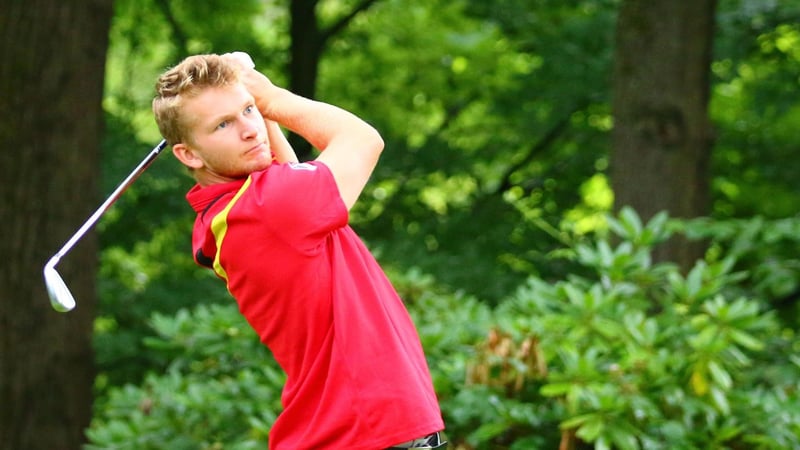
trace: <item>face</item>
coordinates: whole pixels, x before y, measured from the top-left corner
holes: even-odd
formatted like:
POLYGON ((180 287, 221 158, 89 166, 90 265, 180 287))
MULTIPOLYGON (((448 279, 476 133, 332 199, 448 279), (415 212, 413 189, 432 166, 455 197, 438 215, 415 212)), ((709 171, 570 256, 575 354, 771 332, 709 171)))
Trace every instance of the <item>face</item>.
POLYGON ((190 138, 173 146, 173 152, 180 161, 192 169, 196 180, 202 185, 222 183, 245 177, 255 171, 264 169, 271 164, 272 158, 265 123, 263 118, 255 105, 254 99, 243 85, 237 84, 231 87, 217 88, 209 88, 197 96, 186 100, 182 106, 182 113, 191 118, 190 124, 190 138))

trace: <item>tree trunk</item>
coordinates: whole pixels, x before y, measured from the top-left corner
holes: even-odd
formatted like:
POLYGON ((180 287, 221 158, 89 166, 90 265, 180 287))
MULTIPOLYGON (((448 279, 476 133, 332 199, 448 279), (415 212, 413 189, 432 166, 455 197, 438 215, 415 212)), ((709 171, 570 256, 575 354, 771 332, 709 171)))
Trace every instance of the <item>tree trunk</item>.
MULTIPOLYGON (((309 98, 315 98, 319 64, 324 43, 324 39, 320 30, 315 10, 318 0, 292 0, 290 6, 290 41, 291 39, 289 70, 289 90, 299 95, 309 98)), ((312 155, 311 145, 301 137, 291 132, 289 139, 300 160, 309 160, 312 155)))
MULTIPOLYGON (((345 28, 357 16, 371 7, 378 0, 361 0, 345 15, 328 27, 322 29, 315 9, 320 0, 291 0, 290 7, 290 35, 289 90, 297 94, 315 100, 320 61, 327 42, 345 28)), ((291 133, 289 137, 289 141, 301 161, 311 159, 312 155, 312 148, 310 144, 297 134, 291 133)))
POLYGON ((0 178, 2 238, 0 242, 0 406, 0 450, 42 450, 79 449, 91 417, 93 370, 91 338, 95 299, 96 243, 92 236, 85 238, 57 267, 78 301, 77 310, 63 315, 52 310, 43 284, 42 267, 97 206, 98 152, 102 119, 101 105, 108 34, 112 11, 111 0, 4 0, 0 12, 0 178))
MULTIPOLYGON (((613 105, 614 114, 613 149, 611 153, 611 175, 617 209, 627 205, 633 207, 645 221, 660 211, 667 211, 671 217, 689 218, 709 214, 709 162, 713 139, 711 126, 708 116, 709 78, 716 0, 679 1, 667 0, 623 0, 617 23, 613 105)), ((689 268, 704 250, 702 244, 675 239, 656 250, 655 259, 672 261, 689 268)))

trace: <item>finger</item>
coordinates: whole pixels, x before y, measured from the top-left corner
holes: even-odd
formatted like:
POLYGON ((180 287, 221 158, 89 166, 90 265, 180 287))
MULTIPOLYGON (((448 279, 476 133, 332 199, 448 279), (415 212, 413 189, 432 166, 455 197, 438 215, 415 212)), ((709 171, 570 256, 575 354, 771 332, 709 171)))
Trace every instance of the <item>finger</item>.
POLYGON ((243 66, 252 69, 256 67, 251 57, 246 52, 236 51, 237 52, 227 53, 223 56, 228 56, 235 59, 243 66))

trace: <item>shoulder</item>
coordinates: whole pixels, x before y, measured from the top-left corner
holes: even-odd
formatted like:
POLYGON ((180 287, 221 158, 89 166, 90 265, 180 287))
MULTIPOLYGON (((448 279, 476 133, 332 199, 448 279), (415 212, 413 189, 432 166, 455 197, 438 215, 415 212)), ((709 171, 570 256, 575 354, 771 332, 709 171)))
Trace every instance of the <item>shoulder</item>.
POLYGON ((320 165, 324 167, 324 164, 317 162, 290 162, 284 165, 288 167, 289 171, 290 170, 316 171, 320 165))
POLYGON ((337 187, 330 169, 323 163, 317 161, 276 164, 263 171, 256 172, 251 175, 252 182, 247 188, 248 192, 244 194, 248 203, 253 203, 268 210, 273 214, 296 216, 296 221, 301 216, 344 216, 346 223, 347 212, 342 203, 337 187))
POLYGON ((251 174, 252 179, 261 183, 313 178, 316 177, 326 177, 331 176, 330 169, 323 163, 316 161, 311 161, 307 162, 275 163, 266 169, 251 174))

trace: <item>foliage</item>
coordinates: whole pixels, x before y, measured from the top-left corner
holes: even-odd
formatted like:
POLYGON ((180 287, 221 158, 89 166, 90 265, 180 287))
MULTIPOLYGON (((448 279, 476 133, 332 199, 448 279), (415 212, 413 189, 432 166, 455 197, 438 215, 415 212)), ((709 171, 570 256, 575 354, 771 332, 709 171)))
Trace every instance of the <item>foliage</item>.
MULTIPOLYGON (((375 177, 378 181, 366 189, 363 207, 355 211, 354 218, 370 220, 359 226, 364 236, 381 248, 384 257, 436 274, 439 281, 494 303, 533 271, 547 277, 561 268, 543 264, 546 253, 559 243, 545 229, 560 227, 555 212, 581 207, 584 199, 578 186, 606 167, 607 134, 610 125, 605 78, 609 71, 614 5, 600 1, 539 5, 505 1, 498 9, 485 2, 455 1, 414 2, 389 0, 378 3, 369 18, 348 29, 331 47, 321 73, 319 94, 326 100, 360 111, 383 132, 387 145, 375 177), (537 218, 545 228, 531 227, 525 216, 537 218), (360 83, 351 83, 352 73, 359 73, 360 83), (481 276, 490 276, 494 283, 481 283, 481 276)), ((587 216, 597 212, 588 207, 587 216)))
POLYGON ((263 448, 271 425, 280 407, 280 391, 283 381, 282 373, 232 303, 226 306, 204 305, 172 315, 155 314, 150 322, 157 336, 146 339, 148 351, 157 353, 170 361, 168 368, 161 374, 150 373, 139 386, 129 385, 115 387, 104 401, 96 406, 99 411, 88 433, 91 444, 85 449, 205 449, 239 449, 263 448))
MULTIPOLYGON (((374 178, 352 214, 353 222, 384 259, 436 275, 438 281, 494 304, 532 273, 545 278, 566 274, 573 266, 548 260, 547 255, 561 244, 563 229, 585 232, 602 225, 601 216, 609 211, 613 195, 607 188, 609 133, 612 123, 608 91, 617 0, 505 0, 497 2, 462 0, 381 0, 329 40, 320 65, 318 98, 350 109, 377 125, 388 145, 374 178), (482 283, 480 275, 492 276, 494 283, 482 283)), ((714 216, 743 217, 756 213, 772 218, 789 216, 796 203, 792 127, 796 120, 796 52, 792 51, 800 2, 726 0, 720 4, 713 71, 712 114, 719 134, 714 154, 714 216)), ((158 138, 150 112, 151 85, 158 73, 188 52, 248 50, 260 68, 280 85, 287 85, 288 2, 241 2, 218 9, 218 1, 199 8, 187 8, 184 1, 118 1, 112 30, 105 105, 110 123, 104 163, 107 192, 158 138)), ((192 215, 181 201, 190 183, 167 154, 134 187, 104 225, 103 243, 112 246, 122 242, 127 253, 145 230, 192 215)), ((318 20, 326 25, 353 6, 353 1, 327 0, 318 4, 318 20)), ((140 298, 139 303, 160 304, 170 299, 140 298)), ((161 254, 181 247, 174 243, 161 254)))
POLYGON ((643 226, 629 209, 610 224, 620 241, 615 245, 603 237, 571 247, 575 259, 595 273, 589 277, 573 277, 550 284, 534 276, 496 310, 494 327, 470 363, 466 384, 443 401, 451 435, 462 436, 472 448, 554 448, 559 441, 565 449, 584 441, 598 449, 747 448, 793 448, 800 445, 798 378, 800 374, 800 352, 792 331, 784 330, 762 300, 742 295, 741 285, 751 274, 734 271, 735 259, 727 256, 711 262, 701 261, 684 277, 670 263, 651 264, 651 247, 669 234, 664 215, 643 226))
POLYGON ((702 239, 713 242, 708 252, 710 258, 718 258, 722 253, 736 259, 736 267, 751 274, 742 287, 756 296, 769 302, 770 307, 776 310, 781 321, 787 326, 797 330, 800 325, 797 299, 800 294, 800 260, 797 256, 800 249, 800 221, 796 218, 788 218, 769 220, 759 216, 732 221, 716 221, 705 218, 699 218, 684 223, 682 228, 686 234, 694 239, 702 239))
MULTIPOLYGON (((796 340, 799 269, 795 142, 798 0, 720 1, 713 70, 711 108, 718 135, 713 158, 713 217, 680 223, 661 217, 645 226, 629 211, 613 221, 604 219, 613 198, 607 179, 608 133, 612 125, 608 87, 616 0, 381 0, 329 40, 321 64, 318 98, 349 108, 376 125, 388 144, 380 166, 350 218, 390 272, 418 324, 452 439, 462 448, 534 449, 581 441, 624 448, 666 445, 718 448, 788 448, 798 443, 796 340), (650 250, 672 231, 710 242, 709 254, 689 275, 650 261, 650 250)), ((277 406, 280 377, 273 363, 239 318, 221 281, 191 263, 188 238, 193 214, 182 198, 192 182, 170 155, 163 155, 104 217, 99 227, 102 248, 99 315, 94 334, 99 372, 95 421, 89 432, 93 448, 262 448, 277 406)), ((103 190, 109 193, 159 139, 149 108, 155 76, 188 52, 246 50, 276 83, 287 86, 288 1, 191 4, 184 1, 116 0, 107 73, 103 190)), ((317 11, 321 24, 342 16, 355 1, 324 0, 317 11)))
POLYGON ((798 106, 795 74, 800 70, 800 54, 797 43, 800 38, 800 1, 792 0, 779 2, 768 0, 750 1, 728 0, 721 2, 717 23, 719 31, 715 44, 715 62, 711 65, 714 79, 711 106, 712 118, 718 126, 717 142, 714 150, 713 161, 715 201, 714 210, 718 217, 738 217, 761 216, 772 218, 781 218, 796 214, 796 167, 785 162, 795 160, 797 146, 793 138, 795 125, 800 117, 798 106))
MULTIPOLYGON (((713 253, 684 276, 670 263, 652 264, 650 251, 683 226, 660 214, 645 226, 630 209, 607 221, 612 234, 583 239, 561 252, 587 268, 586 274, 549 282, 534 276, 495 308, 462 293, 452 293, 419 271, 388 271, 415 319, 430 365, 451 441, 461 449, 531 449, 588 444, 598 449, 748 448, 761 449, 792 448, 800 445, 800 349, 792 331, 782 327, 767 303, 753 293, 753 272, 736 270, 738 252, 713 253)), ((261 446, 280 407, 281 373, 233 306, 201 306, 172 315, 155 314, 150 322, 159 337, 147 339, 147 348, 171 362, 165 372, 149 374, 139 386, 116 387, 100 406, 89 434, 93 448, 251 448, 261 446)))
MULTIPOLYGON (((238 449, 263 448, 271 426, 280 410, 280 393, 284 380, 283 374, 232 302, 226 305, 202 305, 170 315, 155 313, 149 322, 156 336, 145 338, 146 350, 169 362, 163 371, 152 370, 141 383, 112 387, 96 406, 95 420, 87 433, 91 443, 85 450, 102 449, 238 449)), ((490 315, 488 308, 476 300, 443 293, 434 285, 432 279, 415 271, 405 273, 391 272, 400 293, 407 298, 420 326, 423 344, 436 355, 461 354, 465 357, 435 363, 449 373, 462 371, 471 347, 485 332, 490 315)), ((437 389, 448 390, 449 377, 439 376, 434 372, 437 389)))

